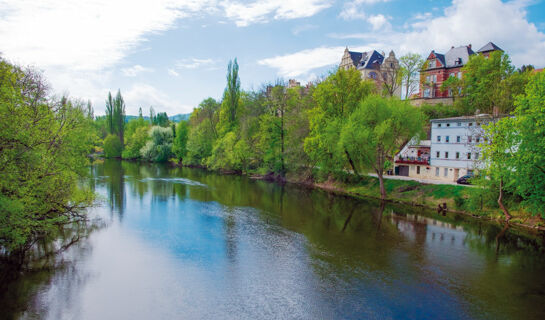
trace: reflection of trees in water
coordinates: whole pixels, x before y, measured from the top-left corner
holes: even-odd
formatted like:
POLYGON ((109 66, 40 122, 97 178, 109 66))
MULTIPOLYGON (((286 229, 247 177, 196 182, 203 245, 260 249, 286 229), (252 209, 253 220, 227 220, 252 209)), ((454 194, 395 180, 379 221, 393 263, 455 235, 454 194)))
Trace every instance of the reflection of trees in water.
POLYGON ((124 212, 125 204, 124 175, 124 169, 121 161, 117 160, 109 159, 105 159, 103 166, 104 174, 106 177, 107 187, 110 204, 111 213, 117 212, 120 220, 122 220, 124 212))
POLYGON ((59 290, 66 293, 66 301, 76 296, 82 283, 80 274, 76 273, 72 261, 81 261, 84 256, 88 256, 92 248, 90 242, 85 240, 95 231, 105 226, 102 222, 95 220, 84 220, 63 226, 58 238, 44 239, 36 245, 23 269, 15 272, 8 265, 0 264, 0 309, 2 313, 0 318, 13 319, 19 318, 24 311, 28 318, 39 318, 45 314, 48 306, 43 304, 34 303, 35 297, 41 293, 41 286, 49 287, 53 277, 64 278, 68 276, 70 281, 62 281, 64 285, 77 287, 67 291, 59 290))

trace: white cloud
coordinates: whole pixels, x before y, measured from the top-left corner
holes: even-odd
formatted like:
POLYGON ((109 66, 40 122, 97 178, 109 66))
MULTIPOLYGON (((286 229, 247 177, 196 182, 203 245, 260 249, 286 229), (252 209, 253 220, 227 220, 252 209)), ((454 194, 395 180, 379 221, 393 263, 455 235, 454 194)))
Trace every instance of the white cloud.
MULTIPOLYGON (((452 46, 466 45, 472 43, 475 51, 490 41, 494 42, 508 53, 515 65, 530 64, 540 67, 545 66, 545 33, 539 31, 533 23, 528 22, 526 15, 526 7, 529 3, 525 0, 506 2, 498 0, 453 0, 452 6, 447 7, 440 16, 420 15, 418 21, 412 23, 403 31, 390 30, 379 34, 374 32, 343 35, 333 34, 329 36, 341 39, 364 39, 367 44, 365 49, 359 48, 350 48, 351 50, 360 51, 372 49, 388 51, 393 49, 398 56, 410 52, 415 52, 425 55, 434 49, 440 52, 445 52, 452 46)), ((314 49, 310 49, 262 60, 258 63, 277 69, 278 75, 291 77, 308 75, 312 70, 323 67, 332 66, 339 63, 345 47, 321 47, 314 49)))
POLYGON ((318 27, 318 25, 310 24, 305 24, 303 25, 299 25, 293 28, 292 30, 292 34, 297 36, 298 35, 303 32, 315 29, 319 28, 318 27))
POLYGON ((370 16, 366 19, 372 26, 373 31, 376 31, 380 29, 390 29, 390 24, 388 20, 388 18, 381 14, 377 14, 379 15, 374 15, 370 16))
POLYGON ((180 60, 175 63, 175 67, 178 69, 194 69, 206 67, 208 68, 212 67, 215 62, 213 59, 204 59, 192 58, 190 59, 184 59, 180 60))
POLYGON ((224 9, 226 17, 235 21, 236 26, 243 27, 256 23, 263 23, 269 21, 271 18, 275 20, 281 20, 308 17, 312 16, 322 10, 331 6, 332 0, 300 0, 296 1, 292 0, 258 0, 249 4, 245 4, 238 1, 226 0, 220 4, 224 9))
POLYGON ((128 77, 136 77, 139 73, 146 72, 152 72, 155 70, 151 68, 147 68, 137 64, 133 66, 128 68, 124 68, 121 70, 124 75, 128 77))
POLYGON ((305 50, 291 54, 269 58, 258 61, 259 64, 262 65, 277 69, 278 74, 283 77, 296 77, 306 75, 309 71, 331 65, 335 63, 339 63, 341 59, 345 47, 322 47, 313 49, 305 50))
POLYGON ((176 77, 180 76, 178 75, 180 74, 173 69, 170 69, 170 67, 167 71, 169 75, 176 77))
POLYGON ((371 5, 377 3, 391 1, 389 0, 354 0, 350 1, 346 1, 343 6, 343 9, 339 15, 339 16, 345 20, 354 20, 359 19, 363 20, 367 18, 367 17, 362 7, 367 5, 371 5))
POLYGON ((140 107, 144 110, 148 110, 152 105, 156 112, 166 112, 169 116, 181 113, 188 113, 193 110, 193 106, 184 105, 177 101, 171 98, 165 93, 151 85, 144 83, 135 83, 128 91, 122 92, 126 105, 126 113, 129 114, 134 115, 138 114, 138 110, 140 107))
POLYGON ((66 0, 4 0, 0 8, 3 13, 0 22, 0 47, 6 56, 14 58, 26 64, 35 64, 42 67, 53 66, 69 66, 76 70, 97 70, 111 66, 118 62, 135 46, 145 40, 145 35, 169 29, 177 18, 183 17, 203 9, 209 1, 191 0, 157 0, 153 1, 109 0, 74 1, 66 0))

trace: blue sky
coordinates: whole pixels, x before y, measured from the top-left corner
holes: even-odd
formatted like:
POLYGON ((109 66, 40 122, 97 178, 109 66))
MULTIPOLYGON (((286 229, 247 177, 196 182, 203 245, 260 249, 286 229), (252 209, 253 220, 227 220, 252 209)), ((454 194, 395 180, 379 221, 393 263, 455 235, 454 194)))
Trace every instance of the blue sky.
POLYGON ((264 83, 282 79, 295 78, 304 83, 325 74, 339 63, 345 46, 357 50, 393 51, 399 56, 410 51, 426 55, 433 49, 443 53, 453 46, 472 44, 474 49, 492 41, 509 53, 515 65, 532 64, 538 67, 545 67, 545 2, 536 0, 501 1, 497 0, 356 0, 352 1, 320 0, 162 0, 148 1, 126 0, 39 0, 0 0, 0 51, 5 59, 25 65, 31 65, 43 70, 54 92, 92 101, 97 114, 104 113, 104 100, 108 91, 121 90, 126 101, 128 114, 136 114, 140 106, 146 114, 151 106, 170 115, 189 112, 206 97, 220 98, 224 88, 227 62, 234 57, 238 58, 242 84, 245 89, 258 88, 264 83))

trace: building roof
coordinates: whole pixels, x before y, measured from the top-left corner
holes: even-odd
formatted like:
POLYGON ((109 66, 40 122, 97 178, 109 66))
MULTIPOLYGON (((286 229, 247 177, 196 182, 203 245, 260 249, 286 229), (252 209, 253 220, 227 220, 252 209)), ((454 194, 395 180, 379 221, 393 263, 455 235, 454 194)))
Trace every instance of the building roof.
POLYGON ((362 57, 362 53, 358 52, 349 51, 350 56, 352 61, 354 65, 354 66, 358 66, 359 63, 362 57))
POLYGON ((488 42, 488 43, 476 52, 481 53, 482 53, 486 52, 500 50, 498 51, 503 51, 502 49, 497 46, 493 43, 492 42, 488 42))
POLYGON ((361 53, 361 58, 358 64, 357 65, 357 69, 361 70, 362 69, 375 69, 375 65, 380 65, 383 63, 384 57, 383 55, 374 50, 370 51, 361 53))
MULTIPOLYGON (((493 117, 492 115, 488 114, 477 114, 479 115, 463 116, 446 118, 432 119, 429 121, 434 122, 457 121, 463 122, 467 121, 471 121, 483 119, 492 119, 493 117)), ((500 115, 500 117, 504 117, 506 115, 500 115)))
POLYGON ((465 65, 469 60, 470 55, 474 54, 470 46, 459 46, 461 47, 451 48, 445 55, 446 67, 456 67, 465 65))

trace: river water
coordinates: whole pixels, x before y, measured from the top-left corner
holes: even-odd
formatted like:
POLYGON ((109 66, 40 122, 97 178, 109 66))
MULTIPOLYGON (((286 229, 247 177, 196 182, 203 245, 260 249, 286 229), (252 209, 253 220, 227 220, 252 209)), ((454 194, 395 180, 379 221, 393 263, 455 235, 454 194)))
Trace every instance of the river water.
POLYGON ((504 232, 502 226, 453 215, 444 216, 408 207, 395 206, 337 196, 322 191, 252 180, 245 177, 216 175, 201 170, 107 160, 92 167, 94 189, 101 196, 102 204, 90 210, 89 215, 100 217, 102 226, 62 254, 58 268, 26 275, 9 285, 1 297, 2 318, 37 319, 545 319, 545 252, 542 238, 510 229, 504 232))

